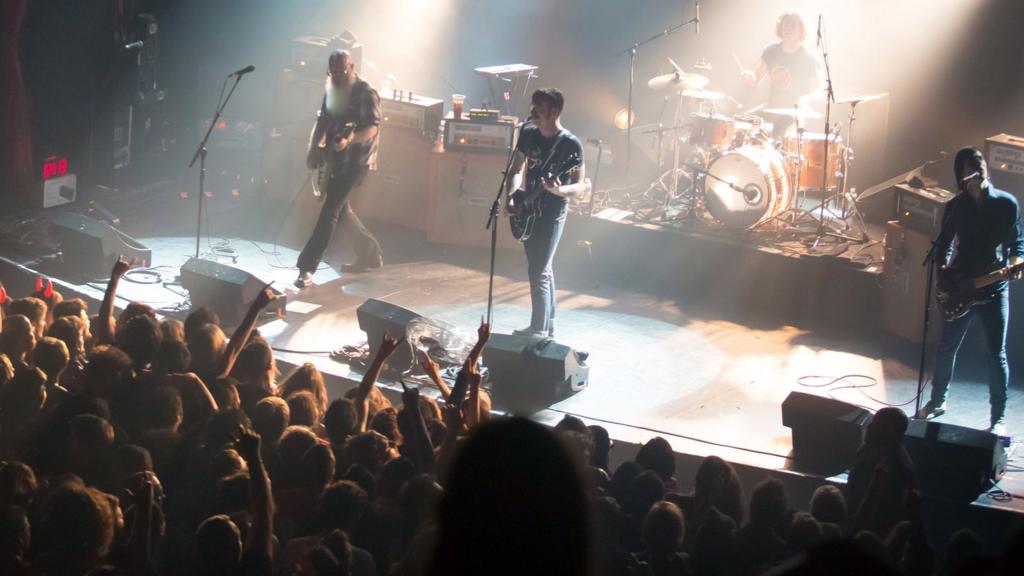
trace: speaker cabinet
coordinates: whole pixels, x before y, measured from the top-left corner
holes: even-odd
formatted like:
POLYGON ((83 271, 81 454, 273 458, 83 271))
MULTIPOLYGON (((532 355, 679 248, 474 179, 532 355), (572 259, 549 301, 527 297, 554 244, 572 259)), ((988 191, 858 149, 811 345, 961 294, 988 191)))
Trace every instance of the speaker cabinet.
MULTIPOLYGON (((895 221, 889 221, 886 228, 884 263, 882 277, 882 326, 885 331, 915 343, 921 343, 924 314, 924 301, 927 284, 927 267, 922 265, 931 244, 931 238, 919 231, 907 228, 895 221)), ((942 320, 934 299, 934 282, 933 278, 932 313, 927 342, 937 343, 942 320)))
POLYGON ((360 217, 380 222, 398 225, 413 230, 422 231, 425 227, 427 205, 429 165, 433 142, 419 131, 394 127, 384 126, 380 132, 377 170, 369 172, 360 187, 354 191, 353 205, 360 217))
POLYGON ((915 465, 915 477, 925 496, 967 502, 971 502, 1001 479, 1006 470, 1007 454, 999 437, 991 433, 955 425, 923 420, 912 420, 904 437, 904 445, 915 465))
POLYGON ((105 277, 109 275, 111 267, 120 254, 128 259, 135 258, 139 266, 148 266, 151 261, 151 250, 133 238, 105 223, 74 212, 61 212, 54 216, 49 229, 50 238, 61 247, 63 265, 62 270, 71 276, 85 278, 105 277))
POLYGON ((483 352, 483 361, 489 371, 493 404, 496 409, 517 414, 528 415, 558 402, 584 389, 587 385, 589 369, 581 355, 570 347, 545 338, 498 334, 492 334, 483 352))
POLYGON ((833 475, 847 469, 854 461, 857 452, 862 443, 864 430, 872 416, 870 412, 859 407, 833 399, 800 392, 791 392, 782 405, 782 415, 783 425, 791 429, 793 450, 794 468, 821 474, 833 475))
MULTIPOLYGON (((359 326, 367 335, 369 350, 369 356, 371 360, 376 354, 385 333, 394 338, 406 338, 409 323, 422 317, 412 311, 397 305, 374 299, 367 299, 357 310, 357 317, 359 326)), ((388 373, 399 374, 406 372, 414 365, 415 357, 412 342, 408 339, 391 355, 385 366, 388 373)))
MULTIPOLYGON (((463 246, 485 247, 490 245, 490 230, 485 229, 489 212, 501 181, 506 159, 503 155, 493 155, 445 152, 432 154, 429 197, 426 228, 427 240, 431 242, 463 246)), ((507 219, 498 218, 498 249, 519 249, 519 243, 511 235, 507 219)))
MULTIPOLYGON (((225 329, 234 328, 240 323, 248 309, 266 283, 249 272, 217 262, 192 257, 180 268, 180 280, 182 285, 189 293, 192 307, 208 306, 217 312, 225 329)), ((286 295, 279 293, 278 298, 263 312, 281 316, 285 314, 286 295)))

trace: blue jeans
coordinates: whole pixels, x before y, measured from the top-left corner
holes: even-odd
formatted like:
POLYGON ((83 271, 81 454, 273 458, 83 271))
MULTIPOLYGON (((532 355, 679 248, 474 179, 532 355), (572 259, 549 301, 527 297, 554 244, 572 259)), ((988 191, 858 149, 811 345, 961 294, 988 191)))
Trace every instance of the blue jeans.
POLYGON ((1004 416, 1006 406, 1009 377, 1006 352, 1006 338, 1009 313, 1009 290, 1003 287, 990 302, 973 306, 965 317, 942 323, 942 333, 936 356, 932 383, 931 402, 936 405, 945 401, 947 391, 954 369, 957 352, 974 317, 978 317, 982 322, 986 337, 988 350, 990 418, 993 423, 1004 416))
POLYGON ((568 202, 552 195, 546 194, 541 200, 542 216, 535 221, 531 236, 523 243, 527 259, 532 309, 530 329, 554 336, 555 300, 555 285, 553 269, 553 259, 565 225, 568 202))

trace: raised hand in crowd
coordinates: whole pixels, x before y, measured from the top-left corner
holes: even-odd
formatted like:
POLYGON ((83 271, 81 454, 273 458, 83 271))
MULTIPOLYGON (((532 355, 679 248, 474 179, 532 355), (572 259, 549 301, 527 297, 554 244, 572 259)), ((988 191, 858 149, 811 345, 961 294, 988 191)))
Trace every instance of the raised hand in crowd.
POLYGON ((367 369, 357 389, 354 403, 356 408, 358 424, 357 428, 358 432, 365 432, 368 424, 369 397, 386 361, 401 344, 405 342, 405 338, 396 339, 385 333, 375 355, 367 369))
POLYGON ((233 447, 246 463, 249 471, 251 497, 250 508, 252 522, 246 535, 244 556, 248 556, 250 562, 269 565, 273 558, 273 518, 275 508, 270 480, 261 455, 261 437, 251 430, 241 427, 233 443, 233 447))
POLYGON ((440 392, 442 399, 447 400, 449 398, 451 391, 447 384, 442 378, 439 365, 432 359, 426 351, 421 351, 422 355, 420 365, 436 387, 440 392))
POLYGON ((113 344, 115 340, 115 321, 113 312, 117 289, 121 278, 137 263, 134 257, 129 261, 119 255, 112 268, 111 273, 98 314, 97 327, 94 335, 97 343, 102 344, 113 344))
POLYGON ((263 287, 251 304, 244 318, 232 335, 221 358, 221 363, 217 372, 217 378, 225 378, 230 374, 239 355, 248 342, 259 315, 263 309, 278 298, 278 294, 271 288, 272 282, 263 287))
POLYGON ((427 427, 420 409, 420 393, 417 387, 408 387, 403 379, 401 383, 403 388, 402 399, 404 409, 401 416, 408 419, 410 433, 406 435, 403 439, 408 455, 416 465, 417 471, 421 473, 432 473, 434 466, 434 453, 427 427))

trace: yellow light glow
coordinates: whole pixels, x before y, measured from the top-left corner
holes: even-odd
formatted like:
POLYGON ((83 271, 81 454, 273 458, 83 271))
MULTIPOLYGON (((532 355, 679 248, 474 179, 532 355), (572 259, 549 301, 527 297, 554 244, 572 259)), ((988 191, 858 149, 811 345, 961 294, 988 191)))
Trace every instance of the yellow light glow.
POLYGON ((618 129, 623 130, 632 125, 635 124, 636 118, 636 113, 630 113, 625 109, 620 109, 616 114, 614 120, 614 124, 618 129), (627 113, 629 119, 627 125, 627 113))

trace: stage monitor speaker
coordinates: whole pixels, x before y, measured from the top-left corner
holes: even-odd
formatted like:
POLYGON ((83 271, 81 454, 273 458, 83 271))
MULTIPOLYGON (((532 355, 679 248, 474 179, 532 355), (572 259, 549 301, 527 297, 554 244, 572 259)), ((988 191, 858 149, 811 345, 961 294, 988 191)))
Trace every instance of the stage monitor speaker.
POLYGON ((965 427, 925 420, 911 420, 904 438, 904 445, 914 464, 916 480, 925 496, 965 502, 971 502, 997 482, 1006 471, 1007 454, 998 435, 965 427))
POLYGON ((499 334, 491 334, 483 354, 483 361, 489 372, 493 405, 496 409, 517 414, 528 415, 550 406, 578 392, 587 386, 589 370, 582 355, 570 347, 546 338, 499 334))
POLYGON ((105 223, 74 212, 60 212, 53 217, 49 230, 50 238, 59 246, 62 254, 63 270, 71 276, 85 278, 108 277, 112 266, 120 254, 127 259, 135 258, 137 265, 145 267, 151 264, 151 250, 133 238, 105 223))
MULTIPOLYGON (((394 338, 406 338, 409 323, 422 317, 412 311, 397 305, 370 298, 357 308, 357 317, 359 326, 367 335, 369 350, 369 355, 371 359, 375 356, 385 333, 394 338)), ((407 337, 405 342, 391 355, 384 369, 391 374, 400 374, 409 370, 416 360, 412 343, 407 337)))
MULTIPOLYGON (((180 268, 180 283, 189 293, 192 307, 207 306, 213 309, 220 318, 222 327, 227 330, 235 327, 241 322, 250 306, 266 283, 249 272, 218 262, 192 257, 180 268)), ((283 317, 287 303, 286 295, 278 292, 278 298, 263 312, 283 317)))
POLYGON ((793 452, 793 468, 830 476, 848 469, 853 462, 863 440, 863 433, 872 416, 868 410, 833 399, 800 392, 791 392, 782 405, 782 415, 783 425, 791 429, 793 452))
MULTIPOLYGON (((506 160, 503 155, 459 153, 445 152, 432 154, 429 197, 426 226, 426 238, 431 242, 463 246, 486 247, 490 245, 491 231, 485 228, 489 212, 500 184, 506 160)), ((506 219, 498 218, 498 249, 517 249, 520 245, 512 236, 506 219)))

